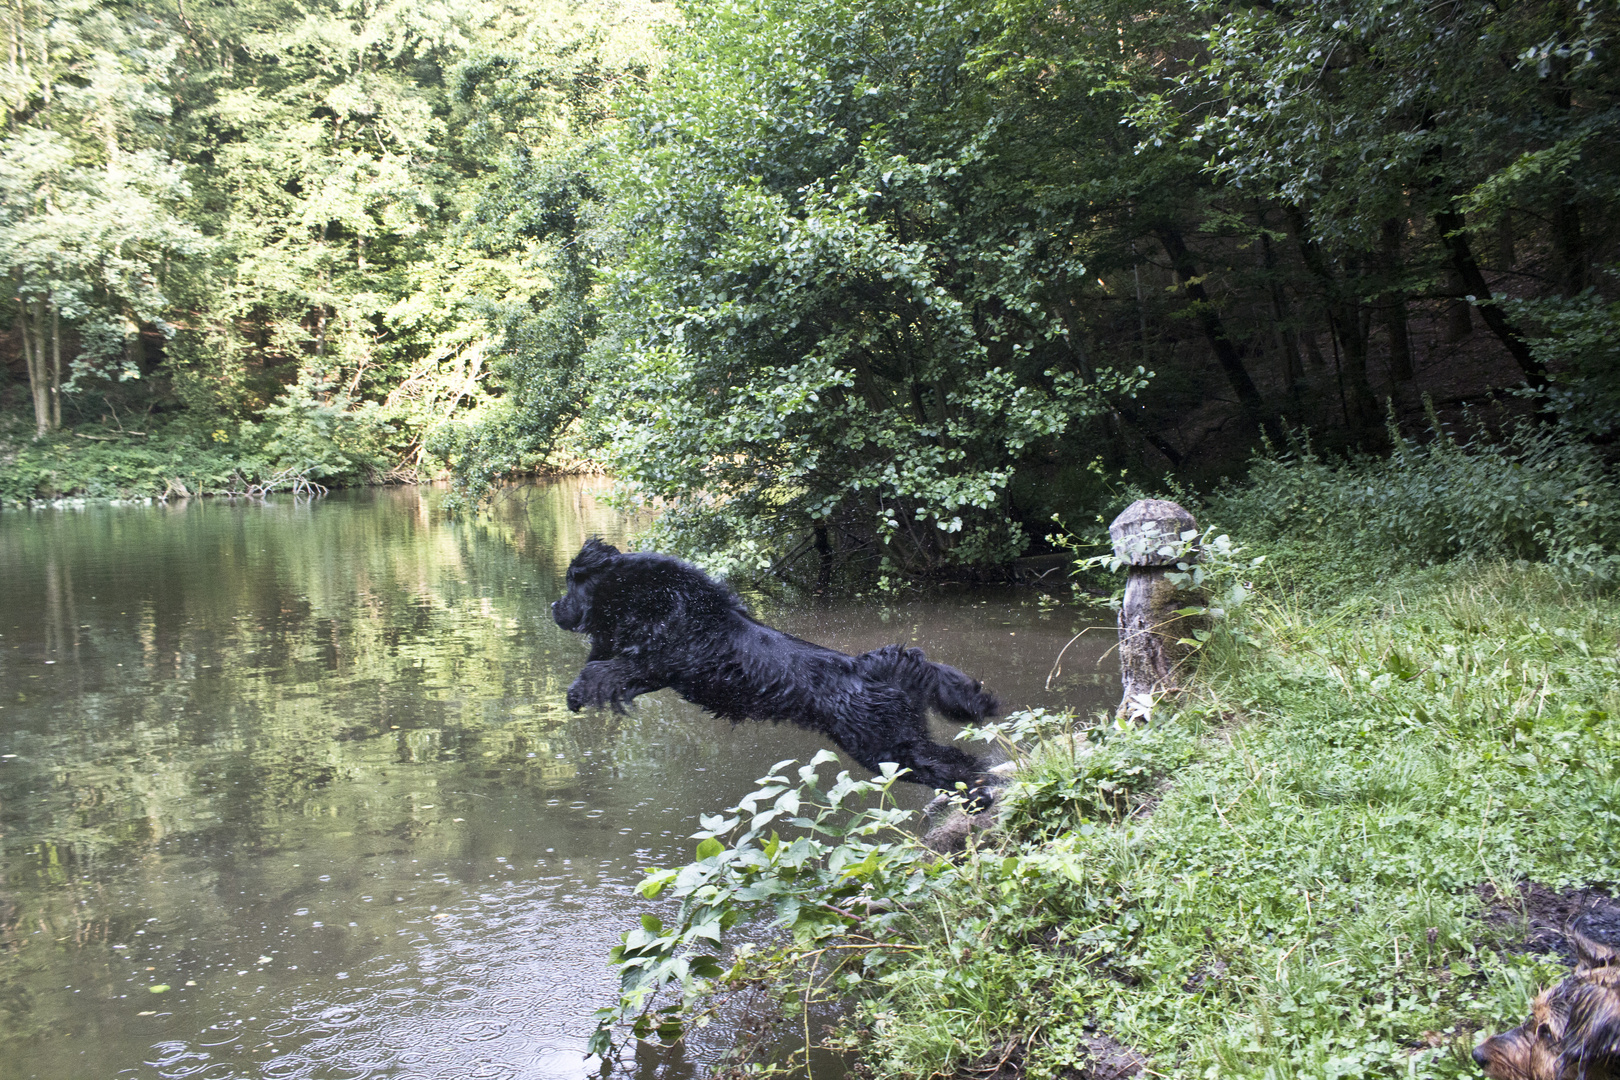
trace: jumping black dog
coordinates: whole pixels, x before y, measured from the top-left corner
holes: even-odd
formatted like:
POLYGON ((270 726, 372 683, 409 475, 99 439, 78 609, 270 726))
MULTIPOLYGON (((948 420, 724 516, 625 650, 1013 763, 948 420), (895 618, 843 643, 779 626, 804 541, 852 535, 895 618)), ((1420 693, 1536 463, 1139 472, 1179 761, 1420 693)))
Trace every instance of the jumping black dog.
POLYGON ((734 592, 693 565, 666 555, 649 552, 624 553, 593 537, 570 563, 565 595, 551 606, 554 620, 562 629, 587 634, 592 644, 586 664, 566 694, 569 710, 606 705, 619 712, 638 695, 671 686, 686 699, 733 723, 747 719, 790 722, 825 734, 864 767, 878 773, 882 762, 895 762, 909 771, 903 779, 951 791, 961 781, 977 792, 999 783, 978 757, 929 739, 926 712, 931 706, 957 723, 975 722, 997 714, 999 702, 982 684, 949 666, 929 661, 921 650, 892 645, 853 657, 791 636, 753 619, 734 592))

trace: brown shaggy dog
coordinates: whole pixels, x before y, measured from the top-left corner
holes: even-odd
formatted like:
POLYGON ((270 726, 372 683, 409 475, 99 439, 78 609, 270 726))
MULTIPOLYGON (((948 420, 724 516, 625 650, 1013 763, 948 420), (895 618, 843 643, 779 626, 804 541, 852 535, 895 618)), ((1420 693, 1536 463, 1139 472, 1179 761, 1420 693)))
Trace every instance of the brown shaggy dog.
POLYGON ((1574 919, 1568 935, 1577 952, 1577 965, 1569 978, 1538 995, 1532 1004, 1531 1017, 1519 1027, 1485 1040, 1472 1055, 1491 1080, 1620 1080, 1620 908, 1604 907, 1586 911, 1574 919))

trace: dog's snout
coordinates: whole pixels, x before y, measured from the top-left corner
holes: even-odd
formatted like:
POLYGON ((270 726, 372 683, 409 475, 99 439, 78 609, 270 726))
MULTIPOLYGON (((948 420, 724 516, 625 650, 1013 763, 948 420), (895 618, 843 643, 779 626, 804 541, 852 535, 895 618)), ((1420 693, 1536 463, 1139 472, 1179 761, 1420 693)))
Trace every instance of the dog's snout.
POLYGON ((1482 1043, 1475 1047, 1471 1055, 1473 1060, 1479 1067, 1484 1068, 1489 1065, 1491 1059, 1486 1047, 1486 1043, 1482 1043))
POLYGON ((570 603, 570 596, 566 596, 552 603, 550 607, 552 620, 562 629, 569 631, 579 631, 583 614, 576 603, 570 603))

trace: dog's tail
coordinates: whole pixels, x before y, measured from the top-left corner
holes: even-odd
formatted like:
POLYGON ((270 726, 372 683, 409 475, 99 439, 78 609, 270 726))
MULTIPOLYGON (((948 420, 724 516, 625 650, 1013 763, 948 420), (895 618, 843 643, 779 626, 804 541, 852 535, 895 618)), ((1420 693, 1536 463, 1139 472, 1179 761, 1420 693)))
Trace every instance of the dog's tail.
POLYGON ((972 723, 1000 714, 1000 701, 978 681, 951 666, 930 661, 921 649, 889 645, 854 658, 862 675, 891 684, 905 691, 909 697, 923 707, 935 709, 947 718, 960 723, 972 723))

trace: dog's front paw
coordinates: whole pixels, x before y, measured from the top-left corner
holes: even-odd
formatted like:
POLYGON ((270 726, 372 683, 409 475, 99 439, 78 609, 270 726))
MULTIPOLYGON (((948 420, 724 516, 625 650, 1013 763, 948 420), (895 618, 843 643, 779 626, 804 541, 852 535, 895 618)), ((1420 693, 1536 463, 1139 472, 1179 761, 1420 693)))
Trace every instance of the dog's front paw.
POLYGON ((585 707, 598 707, 610 704, 616 712, 623 712, 622 698, 628 690, 608 664, 592 662, 584 667, 567 692, 567 703, 570 711, 579 711, 585 707))
POLYGON ((567 690, 567 704, 570 711, 578 712, 585 707, 596 707, 607 703, 613 691, 612 687, 587 667, 567 690))

